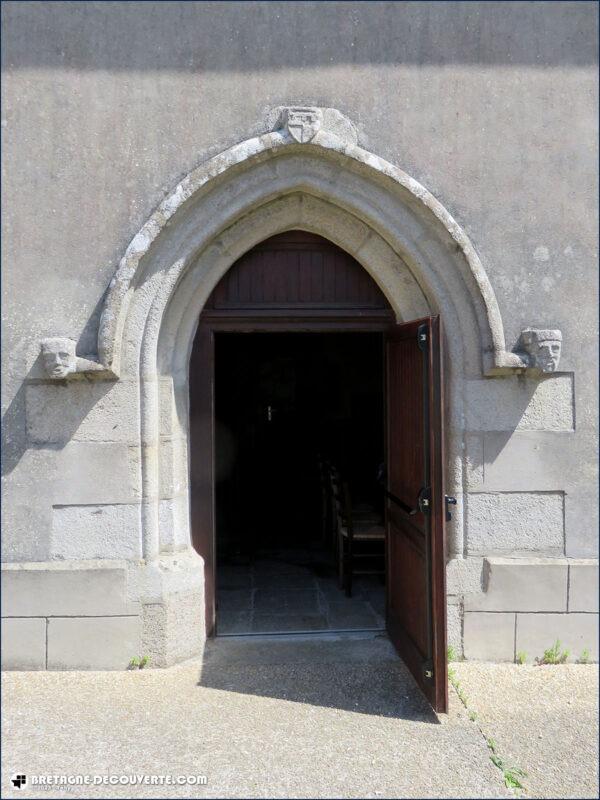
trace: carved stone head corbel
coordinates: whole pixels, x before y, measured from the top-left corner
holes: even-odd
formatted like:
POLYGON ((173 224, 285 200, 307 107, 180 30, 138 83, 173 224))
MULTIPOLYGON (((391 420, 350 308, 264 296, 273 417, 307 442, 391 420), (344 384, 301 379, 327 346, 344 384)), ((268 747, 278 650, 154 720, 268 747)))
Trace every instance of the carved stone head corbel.
POLYGON ((544 373, 552 373, 557 371, 560 359, 562 344, 562 335, 560 330, 554 329, 538 329, 528 328, 522 331, 520 339, 520 349, 526 354, 528 367, 544 373))
POLYGON ((41 351, 44 369, 49 377, 53 379, 64 379, 70 374, 77 371, 76 341, 63 337, 52 337, 41 340, 41 351))
POLYGON ((40 347, 44 369, 48 377, 54 380, 59 380, 75 378, 79 379, 92 377, 99 378, 108 377, 112 378, 116 377, 113 373, 95 359, 76 356, 76 341, 66 337, 50 337, 41 340, 40 347))

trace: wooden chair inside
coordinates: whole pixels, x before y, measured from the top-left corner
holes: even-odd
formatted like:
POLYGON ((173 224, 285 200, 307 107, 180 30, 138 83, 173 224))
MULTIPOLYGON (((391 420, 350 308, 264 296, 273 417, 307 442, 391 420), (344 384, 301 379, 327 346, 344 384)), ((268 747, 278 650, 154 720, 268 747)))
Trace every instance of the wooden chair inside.
POLYGON ((335 467, 331 467, 330 472, 331 493, 334 507, 339 582, 348 597, 352 596, 353 576, 370 574, 385 575, 385 529, 380 516, 374 509, 359 511, 353 510, 348 484, 343 480, 335 467))
MULTIPOLYGON (((318 454, 318 463, 321 491, 321 512, 322 538, 324 545, 329 547, 336 558, 338 553, 338 544, 337 535, 338 525, 333 493, 333 480, 339 480, 339 473, 335 466, 324 455, 318 454)), ((352 504, 352 518, 361 523, 383 524, 383 513, 371 503, 365 502, 352 504)))

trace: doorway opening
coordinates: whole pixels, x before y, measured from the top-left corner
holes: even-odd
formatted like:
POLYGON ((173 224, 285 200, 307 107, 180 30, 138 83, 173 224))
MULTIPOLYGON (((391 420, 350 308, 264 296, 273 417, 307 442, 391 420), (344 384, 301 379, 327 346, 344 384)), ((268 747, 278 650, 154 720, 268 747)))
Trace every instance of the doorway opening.
POLYGON ((441 323, 439 317, 426 317, 399 324, 382 290, 353 257, 318 235, 291 230, 265 240, 241 257, 216 285, 201 314, 190 361, 190 494, 193 544, 204 559, 206 633, 210 636, 386 629, 397 650, 434 707, 442 711, 447 705, 445 607, 445 523, 451 498, 444 496, 444 454, 441 323))
POLYGON ((385 552, 383 531, 384 493, 381 481, 384 450, 383 334, 375 332, 345 333, 216 333, 215 338, 215 509, 216 554, 216 635, 364 630, 382 630, 385 626, 385 552), (335 469, 347 490, 353 513, 361 515, 381 537, 355 542, 351 562, 340 541, 329 471, 335 469))

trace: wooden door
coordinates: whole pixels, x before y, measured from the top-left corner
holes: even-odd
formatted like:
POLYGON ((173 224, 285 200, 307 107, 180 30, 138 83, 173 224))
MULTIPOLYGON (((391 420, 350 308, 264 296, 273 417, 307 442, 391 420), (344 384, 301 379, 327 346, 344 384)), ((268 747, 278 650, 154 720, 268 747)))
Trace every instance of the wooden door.
POLYGON ((446 514, 443 481, 443 440, 440 321, 437 316, 394 326, 386 336, 387 427, 386 432, 387 481, 386 494, 387 626, 389 634, 396 648, 434 708, 439 711, 447 710, 446 625, 444 523, 446 514))
POLYGON ((219 331, 244 332, 257 331, 385 331, 394 318, 394 312, 376 283, 352 256, 324 238, 304 231, 288 231, 267 239, 242 256, 224 275, 211 294, 201 315, 190 361, 190 481, 192 538, 195 549, 204 559, 206 630, 208 636, 214 635, 216 618, 215 607, 216 557, 215 517, 214 334, 219 331))
POLYGON ((205 615, 205 630, 207 636, 214 636, 216 615, 215 602, 216 570, 215 556, 214 505, 215 500, 214 483, 215 470, 214 465, 214 333, 210 326, 201 323, 198 327, 190 362, 190 479, 191 531, 193 545, 204 561, 205 615))

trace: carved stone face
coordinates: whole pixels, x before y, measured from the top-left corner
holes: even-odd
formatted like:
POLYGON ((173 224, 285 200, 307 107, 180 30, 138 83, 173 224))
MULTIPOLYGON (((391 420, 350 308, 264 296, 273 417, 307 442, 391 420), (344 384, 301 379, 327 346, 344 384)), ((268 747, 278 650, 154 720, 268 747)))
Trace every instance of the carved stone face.
POLYGON ((69 374, 75 372, 77 360, 76 355, 76 343, 72 339, 55 337, 42 340, 41 345, 41 350, 44 367, 46 372, 51 378, 58 379, 63 379, 69 374))
POLYGON ((528 329, 523 332, 523 340, 526 351, 530 358, 531 366, 545 373, 551 373, 557 370, 560 358, 562 346, 562 333, 558 330, 546 330, 528 329))
POLYGON ((560 341, 552 340, 543 340, 538 342, 538 349, 536 359, 539 368, 544 372, 554 372, 558 367, 562 345, 560 341))

